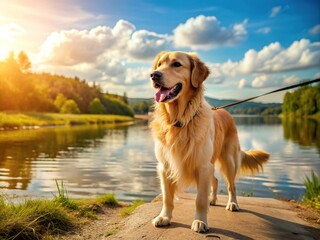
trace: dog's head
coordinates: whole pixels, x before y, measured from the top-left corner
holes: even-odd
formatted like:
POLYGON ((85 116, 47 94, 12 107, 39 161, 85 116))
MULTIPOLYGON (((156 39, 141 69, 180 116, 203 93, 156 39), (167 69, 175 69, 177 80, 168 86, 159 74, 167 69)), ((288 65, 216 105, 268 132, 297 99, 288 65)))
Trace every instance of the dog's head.
POLYGON ((193 92, 193 90, 201 86, 202 82, 206 79, 209 74, 209 70, 207 66, 194 54, 181 52, 160 52, 155 59, 153 67, 153 71, 150 76, 153 86, 157 91, 155 95, 155 100, 158 102, 162 102, 164 103, 171 102, 177 99, 182 95, 187 95, 193 92))

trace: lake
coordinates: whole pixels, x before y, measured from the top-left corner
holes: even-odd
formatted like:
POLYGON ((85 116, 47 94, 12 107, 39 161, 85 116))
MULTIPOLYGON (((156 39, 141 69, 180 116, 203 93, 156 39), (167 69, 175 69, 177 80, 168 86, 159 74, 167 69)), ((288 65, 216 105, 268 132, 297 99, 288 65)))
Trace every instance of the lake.
MULTIPOLYGON (((19 197, 37 197, 52 198, 57 192, 55 179, 63 181, 71 198, 86 198, 108 193, 114 193, 119 200, 126 201, 137 199, 152 200, 160 191, 156 170, 157 161, 154 156, 152 139, 147 124, 137 124, 128 126, 84 126, 45 128, 28 130, 0 131, 0 192, 19 197)), ((237 193, 244 196, 251 195, 258 197, 284 198, 300 200, 304 193, 304 183, 305 176, 310 176, 312 170, 319 175, 320 171, 320 122, 315 120, 299 120, 291 121, 274 117, 249 116, 234 116, 238 127, 239 137, 242 149, 263 149, 271 154, 271 158, 264 168, 263 172, 254 176, 240 177, 237 182, 237 193)), ((220 194, 226 194, 226 187, 222 176, 218 174, 220 194)))

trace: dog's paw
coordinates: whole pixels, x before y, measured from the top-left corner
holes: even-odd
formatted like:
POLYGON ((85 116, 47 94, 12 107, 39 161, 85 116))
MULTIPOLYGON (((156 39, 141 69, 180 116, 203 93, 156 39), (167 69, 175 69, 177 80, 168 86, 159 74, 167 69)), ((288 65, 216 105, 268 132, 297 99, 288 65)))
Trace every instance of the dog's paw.
POLYGON ((212 198, 210 201, 210 205, 213 206, 217 205, 216 204, 217 199, 216 198, 212 198))
POLYGON ((240 209, 237 203, 235 202, 228 202, 227 207, 226 205, 226 210, 233 211, 239 211, 240 209))
POLYGON ((201 233, 207 232, 209 229, 208 225, 204 222, 199 220, 194 220, 192 224, 191 229, 196 232, 201 233))
POLYGON ((157 217, 153 219, 152 224, 156 227, 165 226, 170 225, 171 221, 171 218, 167 217, 165 217, 160 215, 158 216, 157 217))

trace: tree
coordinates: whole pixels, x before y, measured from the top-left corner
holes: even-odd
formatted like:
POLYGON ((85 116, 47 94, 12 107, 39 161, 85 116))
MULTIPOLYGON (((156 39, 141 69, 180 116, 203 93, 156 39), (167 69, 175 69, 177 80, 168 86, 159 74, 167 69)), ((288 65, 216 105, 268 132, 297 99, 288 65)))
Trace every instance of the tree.
POLYGON ((124 92, 123 99, 124 103, 128 105, 128 99, 127 94, 128 93, 124 92))
POLYGON ((101 102, 99 98, 94 98, 91 102, 89 106, 89 112, 92 114, 103 114, 107 111, 106 110, 104 106, 101 102))
POLYGON ((79 114, 80 112, 79 108, 78 107, 78 106, 74 100, 70 99, 66 101, 63 105, 60 110, 60 113, 64 113, 79 114))
POLYGON ((67 100, 67 99, 63 94, 59 93, 56 98, 54 102, 54 104, 57 108, 58 109, 60 110, 64 104, 67 100))
POLYGON ((319 112, 320 96, 320 84, 315 85, 317 86, 307 86, 301 87, 294 91, 290 93, 288 92, 285 94, 284 101, 282 106, 283 114, 288 115, 299 116, 299 117, 311 115, 316 114, 319 112))
POLYGON ((3 69, 3 74, 7 76, 10 80, 21 77, 21 72, 20 67, 15 58, 15 55, 13 51, 11 51, 8 57, 5 59, 3 69))
POLYGON ((282 108, 282 112, 285 114, 289 114, 291 111, 291 94, 290 92, 286 92, 285 96, 284 97, 282 108))
POLYGON ((316 113, 317 109, 316 97, 316 88, 308 87, 307 86, 301 94, 300 98, 301 104, 301 112, 303 116, 311 115, 316 113))
POLYGON ((22 72, 27 72, 29 71, 31 67, 31 63, 28 56, 25 52, 21 51, 18 55, 18 63, 22 72))

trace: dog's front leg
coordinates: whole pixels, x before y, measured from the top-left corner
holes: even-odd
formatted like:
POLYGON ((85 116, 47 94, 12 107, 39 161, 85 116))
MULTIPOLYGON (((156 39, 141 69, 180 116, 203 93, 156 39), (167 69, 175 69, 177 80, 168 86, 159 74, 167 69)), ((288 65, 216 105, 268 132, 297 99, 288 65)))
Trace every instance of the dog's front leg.
POLYGON ((213 169, 213 165, 209 162, 206 166, 201 166, 198 172, 197 181, 197 188, 196 207, 196 211, 194 220, 191 227, 192 230, 198 232, 205 232, 209 230, 208 224, 207 222, 208 200, 209 202, 208 197, 210 190, 210 182, 211 176, 213 169))
POLYGON ((162 195, 163 203, 162 209, 159 215, 155 218, 154 218, 152 222, 155 227, 162 226, 170 225, 172 216, 172 212, 174 207, 173 201, 174 197, 175 189, 176 188, 175 183, 173 183, 171 179, 168 178, 167 173, 163 167, 163 166, 160 162, 158 165, 158 172, 161 182, 162 195))

